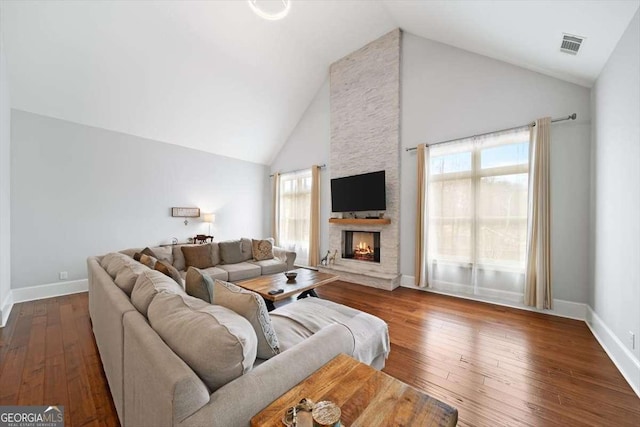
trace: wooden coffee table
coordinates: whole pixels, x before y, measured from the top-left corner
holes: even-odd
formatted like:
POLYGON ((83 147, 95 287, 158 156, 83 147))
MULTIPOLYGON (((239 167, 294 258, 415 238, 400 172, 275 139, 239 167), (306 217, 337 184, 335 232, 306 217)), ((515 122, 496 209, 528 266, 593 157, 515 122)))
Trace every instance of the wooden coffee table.
POLYGON ((342 412, 341 420, 342 424, 349 427, 394 426, 441 426, 452 427, 456 425, 458 416, 456 409, 386 374, 345 355, 342 353, 265 408, 251 419, 251 427, 268 427, 283 426, 282 419, 287 409, 295 405, 304 397, 316 402, 327 400, 332 401, 340 407, 342 412))
POLYGON ((255 292, 262 296, 267 304, 267 308, 271 311, 275 308, 274 302, 288 298, 295 294, 300 294, 298 298, 303 298, 309 296, 318 297, 314 289, 325 284, 338 280, 339 276, 331 274, 318 272, 314 270, 301 268, 289 271, 298 273, 295 281, 288 281, 284 273, 261 276, 255 278, 237 282, 235 284, 241 287, 255 292), (269 295, 269 291, 283 288, 284 292, 276 295, 269 295))

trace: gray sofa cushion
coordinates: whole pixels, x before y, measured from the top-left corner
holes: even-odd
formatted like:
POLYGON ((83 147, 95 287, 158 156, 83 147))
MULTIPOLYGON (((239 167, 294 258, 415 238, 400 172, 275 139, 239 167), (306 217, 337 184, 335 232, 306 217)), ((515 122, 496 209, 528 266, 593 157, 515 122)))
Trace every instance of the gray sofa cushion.
POLYGON ((251 263, 260 267, 261 269, 261 274, 264 275, 274 274, 283 272, 287 270, 287 264, 279 259, 275 258, 274 259, 270 259, 259 261, 251 261, 251 263))
POLYGON ((160 260, 168 262, 169 264, 173 264, 173 261, 172 246, 161 246, 163 247, 157 246, 159 247, 152 247, 151 249, 155 254, 157 259, 160 260))
POLYGON ((229 241, 224 241, 218 243, 220 254, 221 259, 224 264, 234 264, 242 262, 245 260, 243 255, 242 248, 242 240, 231 240, 229 241))
POLYGON ((142 272, 151 270, 148 267, 136 261, 134 261, 131 257, 132 263, 123 266, 118 272, 115 277, 114 281, 119 288, 123 290, 126 294, 130 296, 136 281, 138 277, 142 272))
POLYGON ((251 260, 253 259, 252 244, 252 239, 246 238, 241 238, 242 261, 246 261, 251 260))
POLYGON ((111 253, 107 254, 101 259, 100 263, 101 267, 105 269, 112 279, 114 279, 119 271, 126 265, 133 263, 134 261, 131 257, 119 252, 117 253, 111 253))
POLYGON ((216 242, 212 242, 211 244, 210 242, 211 252, 211 257, 212 265, 215 266, 221 263, 222 262, 221 260, 219 244, 216 242))
MULTIPOLYGON (((227 281, 228 279, 228 272, 218 267, 209 267, 211 268, 202 269, 198 269, 212 278, 215 279, 223 280, 227 281)), ((183 279, 186 279, 187 272, 185 271, 181 271, 180 274, 183 279)))
POLYGON ((185 259, 182 250, 182 246, 194 246, 192 245, 173 245, 172 248, 173 263, 171 264, 179 271, 186 270, 185 259))
POLYGON ((158 271, 150 270, 141 273, 136 281, 131 294, 131 302, 141 314, 147 317, 148 308, 153 299, 158 293, 163 292, 178 294, 183 294, 185 293, 181 286, 177 284, 174 280, 158 271))
POLYGON ((223 264, 217 267, 224 270, 228 272, 228 281, 234 282, 237 281, 251 278, 256 277, 261 275, 261 267, 252 263, 244 262, 234 264, 223 264))
POLYGON ((243 317, 224 307, 209 304, 192 297, 166 293, 158 293, 148 307, 148 316, 151 326, 175 353, 189 365, 209 388, 214 391, 250 370, 256 358, 257 338, 251 324, 243 317))

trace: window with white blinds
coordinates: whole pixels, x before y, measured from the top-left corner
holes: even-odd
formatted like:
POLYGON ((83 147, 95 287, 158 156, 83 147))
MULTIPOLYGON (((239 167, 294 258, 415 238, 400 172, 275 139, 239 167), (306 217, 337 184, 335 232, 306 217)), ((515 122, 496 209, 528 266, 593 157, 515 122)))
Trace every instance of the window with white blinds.
POLYGON ((296 252, 296 265, 309 265, 309 247, 311 212, 311 189, 312 179, 311 168, 306 170, 289 173, 285 173, 280 176, 280 182, 278 202, 278 245, 286 249, 296 252))
POLYGON ((529 128, 499 133, 429 147, 427 169, 427 207, 428 227, 427 251, 429 283, 435 289, 489 296, 519 302, 523 301, 525 261, 526 254, 529 144, 529 128))

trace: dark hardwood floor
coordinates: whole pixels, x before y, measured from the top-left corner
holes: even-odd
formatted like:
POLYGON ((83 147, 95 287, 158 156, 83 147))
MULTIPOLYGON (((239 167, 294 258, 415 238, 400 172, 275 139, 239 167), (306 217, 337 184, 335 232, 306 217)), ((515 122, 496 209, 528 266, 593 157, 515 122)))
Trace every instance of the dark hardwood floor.
POLYGON ((0 329, 0 405, 64 405, 66 427, 85 426, 115 426, 119 424, 103 370, 91 328, 88 310, 88 293, 71 295, 17 304, 13 308, 6 326, 0 329))
MULTIPOLYGON (((379 316, 389 324, 392 346, 385 372, 459 409, 459 426, 640 426, 640 402, 583 322, 576 321, 402 288, 389 292, 342 282, 336 282, 317 289, 320 296, 379 316)), ((87 306, 87 293, 14 305, 7 327, 0 329, 0 404, 65 405, 65 426, 119 425, 112 403, 91 330, 87 306)))

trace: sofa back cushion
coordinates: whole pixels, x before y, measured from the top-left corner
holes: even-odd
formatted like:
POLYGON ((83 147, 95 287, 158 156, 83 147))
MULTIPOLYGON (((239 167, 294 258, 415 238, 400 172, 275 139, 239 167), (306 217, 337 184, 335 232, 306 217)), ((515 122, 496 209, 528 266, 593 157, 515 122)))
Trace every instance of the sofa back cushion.
POLYGON ((148 267, 138 262, 131 259, 131 263, 124 265, 118 272, 114 280, 117 286, 125 292, 129 296, 131 295, 133 288, 138 277, 141 273, 147 271, 151 271, 148 267))
POLYGON ((248 238, 242 238, 241 241, 241 245, 242 257, 243 257, 242 261, 246 261, 251 260, 253 259, 252 246, 252 239, 248 238))
POLYGON ((171 278, 158 271, 152 270, 140 273, 134 285, 131 295, 131 302, 141 314, 147 317, 148 307, 156 295, 163 292, 175 294, 185 294, 184 289, 171 278))
POLYGON ((172 265, 178 270, 180 271, 184 271, 186 269, 185 264, 185 259, 182 251, 182 247, 188 245, 173 245, 172 248, 173 261, 172 265))
POLYGON ((256 358, 257 338, 249 322, 229 309, 219 306, 212 305, 188 296, 161 292, 154 297, 148 309, 148 318, 152 327, 174 352, 190 366, 209 388, 212 392, 250 370, 256 358))
POLYGON ((169 264, 173 264, 173 261, 172 246, 157 246, 159 247, 154 247, 150 248, 153 252, 158 260, 160 260, 168 262, 169 264))
POLYGON ((211 244, 210 242, 211 253, 211 257, 212 265, 215 266, 222 263, 220 252, 219 244, 216 242, 212 242, 211 244))
POLYGON ((224 264, 234 264, 242 262, 245 260, 242 251, 242 240, 230 240, 217 243, 219 244, 220 254, 221 259, 224 264))
POLYGON ((132 258, 122 253, 109 253, 102 258, 100 262, 101 267, 106 270, 113 280, 119 271, 126 265, 128 265, 134 262, 132 258))

